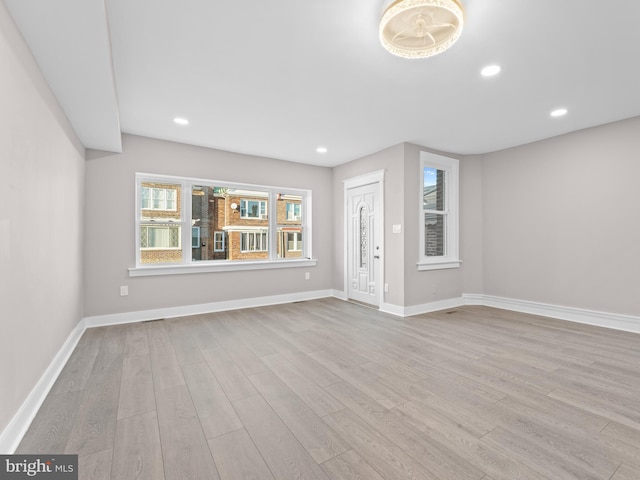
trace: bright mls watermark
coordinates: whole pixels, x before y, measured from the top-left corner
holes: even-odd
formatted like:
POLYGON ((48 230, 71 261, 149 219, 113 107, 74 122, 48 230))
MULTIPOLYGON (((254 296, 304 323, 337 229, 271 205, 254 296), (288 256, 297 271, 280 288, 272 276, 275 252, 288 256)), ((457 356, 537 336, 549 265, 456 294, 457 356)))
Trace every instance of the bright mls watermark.
POLYGON ((36 479, 57 480, 78 480, 78 455, 0 455, 0 480, 36 479))

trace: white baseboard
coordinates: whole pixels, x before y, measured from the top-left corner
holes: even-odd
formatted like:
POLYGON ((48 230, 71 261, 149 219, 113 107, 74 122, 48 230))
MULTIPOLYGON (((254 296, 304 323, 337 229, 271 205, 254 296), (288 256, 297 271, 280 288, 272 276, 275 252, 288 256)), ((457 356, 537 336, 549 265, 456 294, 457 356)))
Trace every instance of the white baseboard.
POLYGON ((185 306, 173 307, 96 316, 86 317, 84 321, 87 328, 137 322, 165 318, 170 318, 211 313, 232 310, 303 301, 334 296, 334 290, 322 290, 318 291, 303 292, 271 296, 242 299, 185 306))
POLYGON ((55 382, 68 360, 85 330, 85 324, 81 320, 72 331, 63 345, 12 419, 0 435, 0 454, 13 454, 27 431, 30 425, 55 382))
POLYGON ((444 310, 461 306, 465 304, 463 297, 459 297, 455 298, 441 300, 424 304, 404 307, 388 303, 384 303, 380 306, 380 310, 386 313, 389 313, 398 316, 405 317, 442 310, 444 310))
POLYGON ((502 309, 543 316, 563 320, 603 327, 636 333, 640 333, 640 317, 628 315, 609 313, 578 308, 561 306, 530 301, 478 294, 462 294, 466 305, 482 305, 502 309))

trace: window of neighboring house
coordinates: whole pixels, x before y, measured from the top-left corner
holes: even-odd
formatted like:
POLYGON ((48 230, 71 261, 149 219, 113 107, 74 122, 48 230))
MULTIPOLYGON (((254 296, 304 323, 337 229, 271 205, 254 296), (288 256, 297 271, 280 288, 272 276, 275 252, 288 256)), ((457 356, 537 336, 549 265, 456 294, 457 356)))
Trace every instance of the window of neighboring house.
POLYGON ((200 248, 200 227, 198 226, 193 226, 192 229, 192 248, 200 248))
POLYGON ((289 251, 300 251, 302 248, 302 236, 301 232, 287 232, 287 247, 289 251))
POLYGON ((256 232, 241 232, 241 252, 263 252, 268 251, 268 235, 266 231, 260 231, 256 232))
POLYGON ((140 242, 141 248, 147 250, 178 249, 180 248, 180 226, 142 225, 140 233, 140 242))
POLYGON ((177 190, 171 188, 149 187, 143 187, 141 191, 142 209, 151 210, 176 211, 177 205, 177 190))
POLYGON ((217 252, 224 252, 225 250, 225 232, 223 231, 218 231, 214 232, 214 251, 217 252))
POLYGON ((136 267, 129 270, 131 276, 183 273, 195 271, 225 271, 235 269, 283 268, 286 262, 289 266, 313 266, 316 261, 311 259, 311 192, 307 190, 261 186, 159 175, 137 174, 136 242, 136 267), (296 249, 294 255, 285 255, 289 246, 296 249))
POLYGON ((286 213, 287 221, 295 221, 300 220, 301 205, 298 203, 287 203, 286 206, 286 213))
POLYGON ((267 219, 267 201, 262 200, 242 199, 240 205, 240 214, 241 218, 250 219, 267 219))
POLYGON ((460 266, 458 240, 458 204, 459 160, 421 151, 420 226, 420 255, 418 265, 419 270, 454 268, 460 266))

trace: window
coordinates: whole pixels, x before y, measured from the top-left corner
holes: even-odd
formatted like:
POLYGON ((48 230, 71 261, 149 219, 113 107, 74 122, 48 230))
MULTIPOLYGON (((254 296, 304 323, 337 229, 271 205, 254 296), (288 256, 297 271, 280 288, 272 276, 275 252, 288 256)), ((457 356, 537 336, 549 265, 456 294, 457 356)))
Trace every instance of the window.
POLYGON ((258 200, 242 199, 240 204, 241 218, 252 219, 258 219, 267 220, 267 201, 258 200))
POLYGON ((217 252, 224 252, 225 250, 225 232, 223 231, 218 231, 214 232, 214 251, 217 252))
POLYGON ((310 228, 311 224, 311 192, 307 190, 261 186, 159 175, 137 174, 136 241, 136 267, 129 270, 132 276, 243 269, 277 268, 287 266, 304 266, 315 265, 315 260, 311 260, 310 228))
POLYGON ((166 226, 144 225, 141 228, 141 249, 180 249, 180 226, 166 226))
POLYGON ((302 247, 302 236, 301 232, 287 232, 287 249, 290 251, 300 251, 302 247))
POLYGON ((458 198, 459 164, 458 160, 422 151, 421 155, 420 194, 420 252, 418 268, 422 270, 449 268, 457 268, 460 263, 458 256, 458 198))
POLYGON ((268 249, 268 235, 266 231, 261 231, 257 232, 241 232, 241 252, 266 252, 268 249))
POLYGON ((192 248, 200 248, 200 227, 196 226, 192 227, 192 248))
POLYGON ((298 203, 286 203, 286 217, 287 221, 296 221, 300 220, 301 205, 298 203))
POLYGON ((149 187, 143 187, 141 192, 142 202, 142 209, 153 210, 176 211, 177 203, 177 190, 170 188, 149 187))

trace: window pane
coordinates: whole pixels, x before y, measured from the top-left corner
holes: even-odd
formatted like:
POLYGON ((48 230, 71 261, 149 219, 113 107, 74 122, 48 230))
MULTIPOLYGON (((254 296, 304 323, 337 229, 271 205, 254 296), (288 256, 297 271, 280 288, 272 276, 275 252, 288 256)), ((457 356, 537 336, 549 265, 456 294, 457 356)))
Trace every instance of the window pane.
POLYGON ((445 254, 445 215, 430 213, 424 213, 425 223, 425 256, 429 257, 444 256, 445 254))
POLYGON ((445 206, 444 202, 445 196, 445 171, 430 167, 425 167, 423 175, 424 179, 423 202, 423 209, 428 210, 445 211, 445 206))
POLYGON ((191 222, 192 228, 199 228, 199 241, 198 245, 193 244, 191 255, 192 261, 207 261, 217 259, 225 259, 224 250, 215 254, 215 248, 213 236, 219 222, 224 221, 224 198, 217 187, 201 185, 194 185, 191 189, 191 207, 192 213, 191 222))
POLYGON ((141 263, 146 264, 171 263, 177 263, 182 261, 182 252, 180 247, 181 229, 180 225, 168 225, 142 224, 140 228, 141 263))
POLYGON ((268 220, 267 211, 268 198, 269 196, 267 192, 240 190, 229 190, 230 195, 234 198, 233 203, 239 204, 240 214, 240 218, 244 219, 259 220, 268 220))
POLYGON ((141 208, 140 216, 142 220, 153 220, 160 221, 168 219, 180 221, 180 210, 179 206, 181 185, 177 184, 171 184, 144 182, 140 186, 141 208))
POLYGON ((302 196, 282 193, 277 194, 277 215, 278 231, 277 254, 277 258, 302 258, 302 229, 303 221, 302 196))

